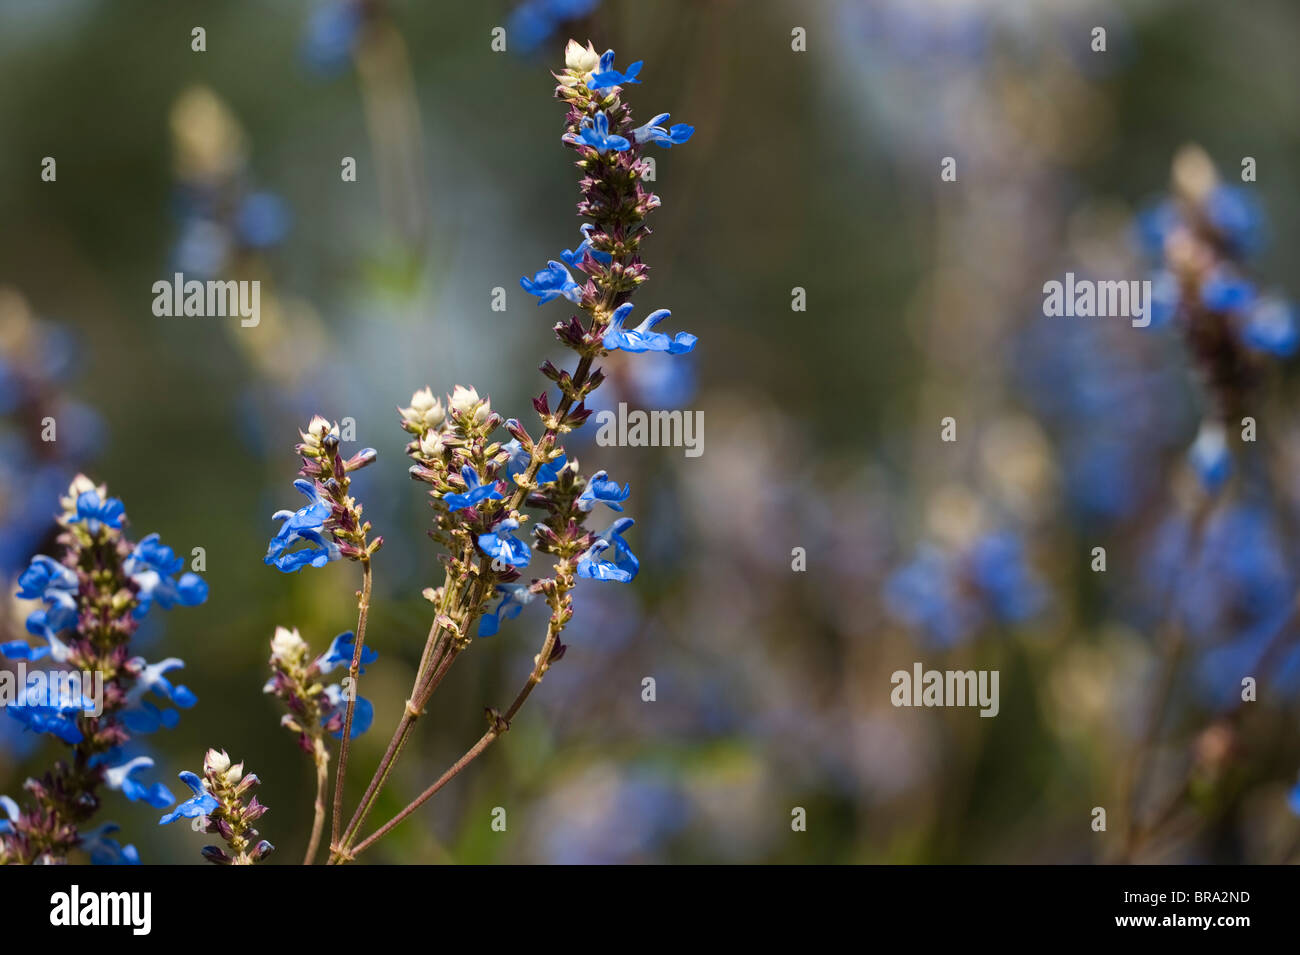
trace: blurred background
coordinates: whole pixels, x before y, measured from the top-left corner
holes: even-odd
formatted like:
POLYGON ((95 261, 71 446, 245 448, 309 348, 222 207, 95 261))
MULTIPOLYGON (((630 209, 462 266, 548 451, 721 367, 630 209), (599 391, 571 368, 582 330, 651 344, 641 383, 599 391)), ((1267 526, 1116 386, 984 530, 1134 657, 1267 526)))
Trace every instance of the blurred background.
MULTIPOLYGON (((631 587, 583 581, 565 659, 551 671, 503 741, 368 855, 375 862, 1280 862, 1298 859, 1296 586, 1294 373, 1284 356, 1269 356, 1248 408, 1268 441, 1238 448, 1231 479, 1210 496, 1188 458, 1211 403, 1176 329, 1042 316, 1042 284, 1065 273, 1146 279, 1162 265, 1142 239, 1190 142, 1234 183, 1246 155, 1258 161, 1248 226, 1263 239, 1247 267, 1260 285, 1295 293, 1300 156, 1296 4, 1077 0, 523 0, 519 2, 0 0, 0 575, 11 580, 50 541, 57 494, 81 468, 124 500, 136 538, 156 529, 181 555, 204 547, 211 600, 141 630, 142 653, 182 657, 199 705, 149 743, 168 782, 216 745, 262 777, 263 834, 295 862, 310 830, 312 769, 261 690, 274 626, 296 626, 316 649, 355 624, 356 569, 345 562, 287 577, 262 563, 275 509, 296 506, 294 441, 312 413, 356 422, 356 445, 380 451, 353 488, 383 538, 368 641, 381 655, 360 683, 377 720, 354 746, 352 806, 402 710, 430 619, 421 590, 442 580, 421 485, 410 482, 396 412, 417 388, 474 385, 502 412, 529 422, 560 306, 537 307, 517 283, 575 241, 576 174, 552 90, 569 36, 646 65, 624 96, 642 122, 662 111, 697 128, 689 145, 657 154, 650 280, 636 300, 701 338, 691 356, 611 356, 598 404, 704 411, 704 449, 596 447, 591 424, 567 442, 570 454, 629 483, 641 574, 631 587), (153 316, 151 284, 174 274, 262 280, 262 323, 153 316), (1001 713, 892 707, 890 673, 928 668, 1000 670, 1001 713), (1259 678, 1259 700, 1238 704, 1242 677, 1259 678), (58 441, 39 440, 45 416, 58 420, 58 441), (342 158, 356 158, 357 182, 340 181, 342 158), (495 806, 508 811, 506 833, 488 827, 495 806), (206 53, 190 50, 193 27, 206 29, 206 53), (41 181, 42 157, 57 160, 57 180, 41 181)), ((478 738, 484 705, 506 706, 532 664, 546 615, 536 606, 466 653, 434 699, 372 820, 393 814, 478 738)), ((156 826, 157 811, 107 793, 105 811, 147 862, 196 863, 204 835, 156 826)), ((15 794, 60 748, 0 714, 0 793, 15 794)), ((22 630, 18 601, 3 614, 6 640, 22 630)))

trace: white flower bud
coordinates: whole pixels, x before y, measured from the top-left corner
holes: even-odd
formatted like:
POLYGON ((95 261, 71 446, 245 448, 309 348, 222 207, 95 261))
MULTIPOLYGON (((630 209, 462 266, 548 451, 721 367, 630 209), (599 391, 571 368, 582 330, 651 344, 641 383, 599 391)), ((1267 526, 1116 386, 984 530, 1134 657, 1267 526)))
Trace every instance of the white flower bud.
POLYGON ((473 414, 472 422, 476 424, 481 423, 490 415, 490 401, 480 398, 477 392, 473 387, 467 388, 456 384, 453 394, 449 397, 449 404, 451 409, 463 415, 473 414))
POLYGON ((271 642, 272 658, 278 663, 289 665, 298 661, 305 655, 307 648, 306 642, 301 638, 297 629, 290 630, 283 627, 277 627, 271 642))
POLYGON ((568 69, 583 73, 592 73, 599 64, 600 56, 593 47, 591 41, 584 47, 571 38, 565 47, 565 61, 568 69))
POLYGON ((222 775, 230 768, 230 760, 227 753, 213 749, 208 749, 204 758, 204 775, 222 775))

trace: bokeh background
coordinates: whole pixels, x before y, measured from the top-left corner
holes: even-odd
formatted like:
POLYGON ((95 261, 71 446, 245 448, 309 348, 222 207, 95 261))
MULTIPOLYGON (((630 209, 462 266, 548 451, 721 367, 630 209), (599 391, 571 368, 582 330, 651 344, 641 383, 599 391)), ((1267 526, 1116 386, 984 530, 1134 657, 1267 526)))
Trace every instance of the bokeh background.
MULTIPOLYGON (((1139 240, 1144 208, 1169 189, 1171 162, 1194 142, 1233 180, 1244 155, 1259 163, 1250 197, 1267 216, 1266 242, 1249 266, 1262 284, 1296 292, 1300 8, 1291 3, 1046 0, 526 0, 522 3, 0 0, 0 575, 10 578, 48 542, 56 494, 82 468, 123 499, 137 537, 155 529, 180 553, 204 547, 211 600, 141 631, 146 656, 182 656, 199 705, 151 743, 162 779, 198 766, 206 746, 223 747, 262 777, 263 833, 293 862, 308 838, 312 772, 262 688, 273 627, 295 625, 316 648, 355 623, 351 564, 286 576, 262 564, 274 509, 295 506, 293 442, 311 413, 355 420, 357 443, 381 455, 354 486, 385 546, 378 559, 369 642, 381 655, 362 681, 377 723, 353 748, 358 790, 401 713, 430 618, 419 591, 440 579, 421 486, 409 481, 395 410, 418 388, 473 384, 505 413, 527 419, 560 306, 536 307, 517 282, 574 242, 576 181, 550 76, 569 35, 647 65, 625 97, 642 120, 664 110, 697 128, 690 144, 658 154, 650 281, 636 299, 701 338, 691 356, 611 358, 602 402, 704 410, 704 454, 669 448, 605 448, 575 434, 570 453, 631 483, 637 582, 582 586, 568 649, 502 742, 370 854, 381 862, 1094 862, 1120 859, 1277 862, 1297 859, 1295 637, 1286 632, 1299 566, 1289 534, 1299 444, 1287 361, 1271 361, 1256 410, 1269 447, 1245 450, 1201 537, 1180 545, 1203 490, 1186 460, 1207 404, 1176 332, 1042 317, 1042 283, 1066 272, 1143 279, 1154 266, 1139 240), (153 316, 151 285, 175 272, 262 279, 263 324, 153 316), (1001 713, 892 707, 890 673, 924 666, 1000 670, 1001 713), (1187 633, 1172 665, 1157 635, 1171 618, 1187 633), (1259 702, 1233 705, 1243 674, 1261 678, 1259 702), (1126 808, 1131 797, 1154 826, 1133 839, 1126 808), (58 442, 38 440, 45 414, 58 420, 58 442), (339 180, 343 156, 357 158, 358 182, 339 180), (939 441, 942 417, 957 419, 958 441, 939 441), (490 831, 494 806, 508 809, 508 831, 490 831), (206 28, 207 52, 190 51, 192 27, 206 28), (40 180, 44 156, 57 159, 57 182, 40 180), (1107 832, 1093 831, 1093 807, 1108 808, 1107 832), (1107 571, 1091 570, 1093 547, 1107 548, 1107 571), (957 182, 940 181, 946 156, 957 159, 957 182), (807 809, 807 831, 791 831, 793 808, 807 809), (492 29, 505 26, 507 51, 492 50, 492 29)), ((464 655, 436 697, 373 820, 394 813, 478 737, 483 705, 506 705, 531 665, 545 618, 533 608, 464 655)), ((157 812, 107 793, 105 810, 148 862, 197 862, 204 835, 156 826, 157 812)), ((0 715, 0 791, 14 794, 59 748, 0 715)), ((22 629, 18 602, 3 613, 6 639, 22 629)))

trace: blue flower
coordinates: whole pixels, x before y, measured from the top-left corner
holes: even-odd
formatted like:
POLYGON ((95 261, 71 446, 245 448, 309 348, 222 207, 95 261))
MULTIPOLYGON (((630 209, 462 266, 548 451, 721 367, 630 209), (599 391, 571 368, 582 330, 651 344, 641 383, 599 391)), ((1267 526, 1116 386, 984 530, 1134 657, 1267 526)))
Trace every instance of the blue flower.
POLYGON ((132 778, 137 771, 150 768, 155 764, 150 757, 141 756, 114 767, 106 768, 103 773, 105 783, 110 789, 119 791, 131 801, 144 801, 155 808, 166 808, 175 802, 174 796, 164 784, 158 783, 148 786, 132 778))
POLYGON ((619 513, 624 509, 620 504, 630 496, 630 485, 625 484, 621 490, 616 481, 609 480, 606 471, 600 470, 591 477, 583 491, 575 502, 580 511, 590 512, 597 502, 602 502, 619 513))
POLYGON ((20 809, 17 804, 11 797, 0 795, 0 808, 8 818, 6 819, 0 819, 0 834, 13 833, 13 824, 17 822, 20 816, 20 809))
POLYGON ((1288 795, 1288 806, 1295 815, 1300 816, 1300 781, 1297 781, 1296 785, 1291 789, 1288 795))
POLYGON ((44 555, 36 555, 19 578, 18 597, 25 599, 41 599, 47 603, 46 609, 33 611, 27 618, 26 625, 28 632, 47 641, 49 647, 33 647, 21 640, 10 641, 0 645, 0 653, 9 658, 33 661, 41 659, 48 655, 57 662, 66 662, 69 650, 56 635, 76 624, 79 612, 76 596, 79 588, 78 577, 72 570, 44 555))
POLYGON ((177 710, 171 709, 163 710, 149 701, 141 701, 136 706, 121 711, 122 722, 131 732, 142 735, 154 733, 163 728, 172 729, 179 723, 179 714, 177 710))
POLYGON ((236 230, 244 245, 256 249, 270 248, 281 242, 288 233, 291 219, 288 205, 280 196, 269 192, 258 192, 250 195, 243 200, 239 207, 236 219, 236 230))
POLYGON ((1253 284, 1221 266, 1206 279, 1201 288, 1201 299, 1204 306, 1212 311, 1219 312, 1243 311, 1255 302, 1255 290, 1253 284))
MULTIPOLYGON (((330 707, 323 716, 321 722, 328 732, 336 738, 341 738, 346 717, 347 699, 340 684, 334 684, 325 688, 324 695, 330 707)), ((350 738, 354 739, 366 732, 370 727, 373 721, 374 712, 372 703, 364 697, 356 696, 350 738)))
POLYGON ((219 807, 218 800, 207 791, 204 781, 194 773, 186 771, 179 774, 179 778, 187 785, 194 795, 180 804, 171 812, 160 817, 160 825, 166 825, 180 818, 187 818, 191 819, 206 815, 219 807))
POLYGON ((361 5, 353 0, 332 0, 315 8, 309 18, 301 52, 304 59, 313 69, 322 74, 333 74, 347 65, 358 40, 362 24, 361 5))
POLYGON ((1236 252, 1248 256, 1263 247, 1265 218, 1262 209, 1249 192, 1239 186, 1219 185, 1211 192, 1205 203, 1205 215, 1212 225, 1236 252))
POLYGON ((495 611, 485 612, 481 618, 477 632, 479 637, 489 637, 498 633, 501 621, 513 619, 521 613, 524 606, 531 602, 535 596, 526 585, 504 585, 498 584, 496 589, 503 597, 495 611))
POLYGON ((114 823, 108 823, 80 835, 80 847, 89 854, 92 865, 140 865, 141 861, 136 846, 128 844, 125 848, 115 839, 109 838, 109 834, 118 831, 120 827, 114 823))
POLYGON ((526 277, 521 277, 520 284, 528 293, 538 297, 540 305, 562 296, 577 304, 581 301, 582 290, 562 263, 550 260, 546 269, 537 272, 531 280, 526 277))
MULTIPOLYGON (((531 464, 531 453, 524 449, 517 439, 513 439, 501 447, 509 454, 506 463, 507 475, 512 476, 525 473, 531 464)), ((558 479, 560 473, 567 463, 567 457, 562 453, 560 456, 543 464, 538 470, 536 478, 538 484, 545 484, 553 482, 558 479)))
POLYGON ((598 537, 595 541, 578 559, 576 576, 590 579, 629 582, 635 577, 639 569, 639 562, 622 536, 635 522, 629 518, 620 518, 598 537), (613 550, 607 557, 606 552, 613 550))
POLYGON ((84 521, 90 534, 97 535, 102 524, 114 529, 120 529, 125 515, 124 506, 121 500, 116 498, 103 499, 97 490, 91 489, 83 492, 77 497, 75 514, 68 519, 70 523, 79 523, 84 521))
POLYGON ((195 705, 197 698, 189 688, 183 685, 174 685, 163 675, 169 671, 184 667, 184 661, 178 658, 170 657, 153 664, 148 664, 141 658, 135 659, 140 668, 134 684, 127 696, 127 702, 131 705, 137 704, 146 693, 152 692, 181 708, 187 709, 195 705))
POLYGON ((37 687, 27 687, 23 705, 12 704, 4 708, 8 714, 26 727, 29 731, 37 733, 48 733, 71 745, 79 744, 85 738, 77 724, 77 717, 90 708, 90 701, 59 700, 56 705, 52 705, 48 697, 37 687))
POLYGON ((1289 357, 1295 353, 1300 342, 1294 311, 1289 303, 1273 298, 1264 298, 1257 301, 1247 314, 1242 333, 1243 341, 1249 346, 1279 357, 1289 357))
POLYGON ((520 526, 518 521, 512 518, 501 520, 491 532, 482 534, 478 538, 478 546, 490 557, 516 567, 526 566, 531 558, 531 552, 527 544, 513 536, 512 532, 520 526))
POLYGON ((595 149, 597 153, 603 154, 611 150, 618 152, 625 151, 631 148, 631 142, 622 136, 610 133, 608 118, 604 112, 598 112, 595 116, 585 118, 577 134, 567 134, 563 137, 564 141, 574 145, 584 145, 595 149))
POLYGON ((50 590, 71 593, 76 593, 78 586, 77 575, 69 568, 44 555, 37 555, 32 558, 30 565, 18 578, 19 589, 17 596, 23 599, 48 599, 46 595, 50 590))
POLYGON ((566 249, 561 252, 561 259, 572 268, 581 268, 585 255, 589 253, 597 262, 604 264, 611 264, 613 257, 611 253, 600 251, 593 248, 590 234, 594 229, 594 224, 586 223, 579 228, 584 237, 583 241, 573 250, 566 249))
POLYGON ((475 469, 466 463, 461 470, 461 475, 467 486, 467 491, 462 493, 445 493, 443 499, 448 503, 450 511, 454 512, 461 509, 472 507, 484 500, 503 500, 503 495, 497 488, 497 482, 482 483, 475 469))
POLYGON ((141 540, 124 563, 124 569, 138 587, 138 604, 133 613, 138 619, 144 617, 155 601, 166 611, 178 604, 185 606, 199 606, 207 600, 209 586, 201 577, 191 572, 184 573, 178 581, 173 578, 183 568, 183 560, 175 555, 171 548, 161 544, 159 534, 153 533, 141 540))
POLYGON ((1006 532, 983 535, 975 544, 970 557, 972 579, 982 594, 995 619, 1004 623, 1018 623, 1029 619, 1042 610, 1046 603, 1046 595, 1043 588, 1024 560, 1024 549, 1018 537, 1006 532))
POLYGON ((662 124, 669 119, 670 114, 664 113, 656 116, 648 122, 632 131, 635 141, 639 144, 650 142, 663 147, 669 148, 673 145, 683 144, 691 138, 694 132, 694 127, 686 124, 675 124, 669 128, 665 128, 662 124))
POLYGON ((324 524, 333 512, 331 503, 321 497, 313 482, 302 479, 294 480, 294 487, 307 497, 310 503, 295 512, 282 510, 272 515, 272 519, 284 521, 270 543, 264 563, 273 564, 284 573, 294 572, 305 566, 321 567, 342 557, 338 545, 324 537, 324 524), (300 540, 308 545, 292 553, 286 550, 300 540))
POLYGON ((636 329, 628 330, 622 326, 633 307, 632 303, 625 303, 617 308, 603 337, 603 346, 609 350, 622 350, 634 353, 656 351, 676 355, 690 352, 698 340, 696 336, 685 332, 679 332, 671 339, 665 334, 651 331, 653 327, 671 314, 666 308, 653 311, 636 329))
POLYGON ((626 73, 620 72, 614 68, 615 52, 611 49, 602 54, 598 68, 587 82, 588 89, 598 90, 619 85, 636 84, 641 83, 637 78, 644 61, 636 61, 627 69, 626 73))
POLYGON ((1212 494, 1218 491, 1226 481, 1231 471, 1231 457, 1228 450, 1224 429, 1221 424, 1206 422, 1202 426, 1188 454, 1189 461, 1207 491, 1212 494))
MULTIPOLYGON (((331 672, 339 666, 350 667, 355 648, 355 634, 351 631, 346 631, 335 637, 326 653, 317 660, 317 670, 322 674, 331 672)), ((360 662, 359 674, 365 674, 365 665, 375 662, 378 657, 377 651, 363 646, 360 662)))

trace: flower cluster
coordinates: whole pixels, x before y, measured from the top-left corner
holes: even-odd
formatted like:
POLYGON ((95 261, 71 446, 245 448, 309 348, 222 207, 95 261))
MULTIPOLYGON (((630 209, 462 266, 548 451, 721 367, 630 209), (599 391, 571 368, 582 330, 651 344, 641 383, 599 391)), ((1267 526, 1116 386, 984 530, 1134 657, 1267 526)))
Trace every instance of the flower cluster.
MULTIPOLYGON (((263 690, 284 702, 289 711, 282 719, 282 726, 296 734, 303 751, 327 761, 323 738, 325 733, 341 738, 347 694, 340 683, 325 684, 318 678, 340 667, 347 667, 354 656, 355 635, 350 631, 339 634, 325 653, 313 659, 309 647, 296 630, 278 627, 271 641, 270 665, 272 673, 263 690)), ((356 697, 354 718, 351 733, 352 739, 365 732, 373 721, 373 705, 363 697, 356 697)), ((362 647, 359 673, 365 673, 364 665, 373 663, 379 655, 372 648, 362 647)))
POLYGON ((540 370, 558 389, 557 396, 544 389, 532 402, 540 423, 534 434, 515 418, 505 419, 475 388, 458 385, 443 398, 423 387, 398 412, 401 427, 409 434, 410 477, 426 485, 433 514, 432 538, 445 548, 443 584, 425 589, 434 617, 402 719, 351 820, 343 824, 342 795, 351 738, 370 724, 372 707, 354 694, 362 665, 376 659, 365 643, 375 541, 348 491, 349 473, 375 460, 372 449, 343 460, 337 427, 316 416, 297 445, 304 462, 297 488, 309 499, 302 509, 275 514, 282 526, 269 545, 266 562, 288 572, 348 557, 362 565, 356 634, 342 634, 325 655, 315 659, 296 631, 280 629, 272 643, 272 677, 266 688, 290 707, 285 722, 317 764, 316 814, 306 862, 313 861, 324 817, 326 787, 323 729, 341 736, 334 788, 330 862, 348 862, 440 788, 440 782, 368 838, 359 833, 415 722, 452 663, 478 636, 491 637, 540 595, 552 611, 526 687, 504 713, 488 708, 488 731, 452 772, 456 772, 505 731, 528 695, 566 650, 559 637, 573 616, 572 592, 579 578, 630 583, 640 566, 625 536, 634 521, 619 515, 604 529, 590 529, 587 520, 597 511, 621 514, 632 490, 602 470, 586 477, 561 442, 592 415, 585 402, 604 380, 595 362, 612 351, 681 355, 695 348, 695 335, 656 331, 669 310, 657 309, 635 327, 628 327, 632 294, 647 278, 639 247, 650 231, 645 221, 660 199, 643 188, 645 144, 669 147, 689 141, 694 129, 682 124, 666 126, 666 113, 637 128, 620 97, 620 86, 639 82, 641 62, 618 70, 612 50, 602 56, 570 40, 555 94, 569 107, 562 141, 575 150, 581 175, 580 242, 521 284, 542 303, 564 299, 582 312, 554 325, 557 338, 578 357, 571 371, 545 361, 540 370), (349 671, 345 683, 326 688, 318 676, 345 662, 349 671), (549 557, 552 566, 524 582, 539 553, 549 557))
POLYGON ((382 544, 382 538, 366 542, 370 525, 362 519, 362 507, 348 494, 350 474, 375 461, 376 451, 367 448, 345 460, 341 455, 339 427, 316 415, 301 434, 302 442, 295 447, 304 460, 294 487, 308 499, 308 503, 296 511, 280 510, 271 519, 281 521, 281 526, 270 542, 265 560, 287 574, 307 566, 321 567, 342 557, 355 560, 372 555, 382 544))
POLYGON ((193 795, 159 820, 163 826, 181 818, 199 819, 205 832, 219 835, 228 848, 210 845, 202 848, 202 855, 210 862, 220 865, 251 865, 263 861, 275 850, 270 841, 258 839, 259 832, 252 824, 268 811, 255 797, 245 799, 261 782, 255 774, 243 774, 243 763, 233 764, 226 752, 211 749, 205 754, 202 778, 190 772, 182 772, 179 777, 190 789, 193 795))
POLYGON ((56 736, 73 749, 70 762, 58 761, 41 779, 29 779, 25 785, 34 805, 21 810, 9 799, 4 803, 10 820, 0 833, 0 862, 61 861, 73 848, 84 848, 100 861, 139 861, 133 849, 106 838, 107 826, 90 833, 79 830, 98 810, 100 787, 121 792, 127 799, 163 808, 175 801, 166 786, 141 781, 140 774, 153 766, 151 757, 127 753, 132 736, 176 725, 179 708, 190 708, 197 700, 189 688, 172 682, 166 674, 184 665, 177 657, 152 663, 131 654, 131 637, 151 607, 196 606, 207 600, 207 584, 194 573, 181 573, 182 562, 152 534, 135 545, 124 534, 126 519, 123 503, 80 474, 72 483, 58 518, 62 560, 37 555, 19 578, 18 597, 42 604, 27 617, 27 629, 40 643, 17 640, 0 645, 4 657, 27 661, 47 659, 64 668, 50 673, 49 686, 61 685, 60 692, 37 693, 29 684, 26 704, 7 707, 7 713, 32 731, 56 736), (91 674, 103 678, 102 699, 96 702, 80 677, 91 674), (55 681, 56 671, 70 678, 55 681))
POLYGON ((1264 216, 1251 196, 1241 187, 1222 183, 1209 157, 1199 147, 1187 147, 1174 158, 1171 196, 1144 213, 1139 220, 1139 234, 1148 250, 1161 261, 1152 281, 1152 325, 1178 325, 1213 406, 1191 451, 1191 462, 1209 490, 1216 490, 1229 475, 1230 462, 1226 427, 1247 412, 1270 358, 1291 357, 1300 345, 1300 334, 1291 304, 1276 294, 1260 292, 1249 274, 1249 262, 1264 245, 1264 216))

